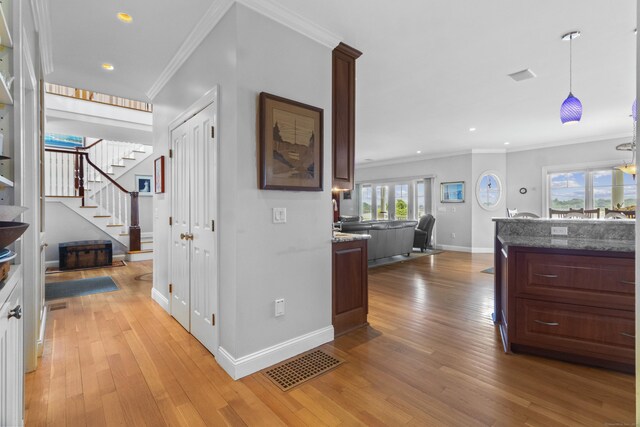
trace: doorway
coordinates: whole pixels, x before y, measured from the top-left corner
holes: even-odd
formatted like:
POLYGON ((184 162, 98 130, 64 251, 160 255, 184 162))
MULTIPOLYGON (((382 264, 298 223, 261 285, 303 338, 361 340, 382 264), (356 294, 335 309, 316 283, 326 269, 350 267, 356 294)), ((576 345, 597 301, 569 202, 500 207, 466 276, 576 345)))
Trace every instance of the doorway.
POLYGON ((171 130, 171 200, 172 222, 170 237, 170 284, 170 314, 216 357, 218 342, 218 327, 216 321, 218 298, 218 262, 217 233, 215 221, 217 210, 217 158, 218 144, 216 132, 217 109, 216 99, 171 130))

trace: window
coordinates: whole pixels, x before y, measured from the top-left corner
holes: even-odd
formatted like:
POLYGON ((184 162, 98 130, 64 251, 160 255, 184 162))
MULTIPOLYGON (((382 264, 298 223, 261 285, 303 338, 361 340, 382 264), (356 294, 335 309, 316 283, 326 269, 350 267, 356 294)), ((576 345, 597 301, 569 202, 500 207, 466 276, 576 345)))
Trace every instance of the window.
POLYGON ((376 205, 377 219, 380 220, 385 220, 389 219, 389 215, 388 192, 388 186, 376 186, 376 201, 377 201, 376 205))
POLYGON ((404 220, 408 219, 409 209, 408 194, 409 188, 409 184, 396 184, 395 187, 395 220, 404 220))
POLYGON ((569 172, 565 173, 554 173, 549 175, 550 191, 550 203, 549 207, 553 209, 566 210, 572 209, 585 208, 586 196, 586 191, 585 178, 586 172, 569 172))
POLYGON ((588 209, 600 208, 600 216, 603 217, 605 213, 605 208, 612 209, 634 209, 636 205, 636 184, 632 176, 610 166, 609 168, 602 168, 549 173, 549 208, 564 210, 581 208, 588 209))
POLYGON ((364 185, 361 187, 360 208, 360 214, 363 220, 372 220, 372 189, 370 185, 364 185))
POLYGON ((359 193, 359 214, 363 220, 406 220, 417 219, 431 210, 427 208, 431 200, 430 196, 431 188, 428 179, 420 179, 376 184, 358 183, 359 193))
POLYGON ((417 207, 416 212, 416 218, 420 218, 421 216, 425 215, 425 184, 423 180, 421 180, 416 182, 416 189, 415 193, 416 197, 414 204, 417 207))

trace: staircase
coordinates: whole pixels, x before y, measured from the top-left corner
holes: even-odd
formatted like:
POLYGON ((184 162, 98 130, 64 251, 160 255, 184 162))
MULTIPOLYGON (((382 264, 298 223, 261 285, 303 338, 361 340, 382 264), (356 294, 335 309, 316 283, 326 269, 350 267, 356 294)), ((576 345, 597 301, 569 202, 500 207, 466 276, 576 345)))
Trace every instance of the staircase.
POLYGON ((78 215, 125 248, 126 259, 130 261, 152 259, 153 245, 151 236, 141 236, 139 227, 138 198, 139 194, 136 189, 128 189, 116 181, 152 154, 152 146, 115 141, 98 140, 88 146, 73 150, 65 150, 45 148, 45 191, 47 202, 59 202, 78 215))

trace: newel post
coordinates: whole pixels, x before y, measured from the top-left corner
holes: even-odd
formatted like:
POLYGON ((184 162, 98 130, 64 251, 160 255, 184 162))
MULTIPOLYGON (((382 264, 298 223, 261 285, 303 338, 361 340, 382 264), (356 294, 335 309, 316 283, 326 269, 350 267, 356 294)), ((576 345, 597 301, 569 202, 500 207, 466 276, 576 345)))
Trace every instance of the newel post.
POLYGON ((131 192, 131 218, 129 230, 129 251, 141 251, 141 232, 139 224, 139 202, 138 204, 139 192, 131 192))

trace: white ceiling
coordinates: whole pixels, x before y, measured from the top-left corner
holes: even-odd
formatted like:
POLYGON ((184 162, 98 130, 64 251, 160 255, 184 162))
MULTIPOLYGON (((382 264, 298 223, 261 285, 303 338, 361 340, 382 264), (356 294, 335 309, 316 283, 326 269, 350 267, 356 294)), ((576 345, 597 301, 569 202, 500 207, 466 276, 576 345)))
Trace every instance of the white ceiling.
MULTIPOLYGON (((504 142, 509 141, 508 149, 589 141, 631 135, 630 108, 635 96, 636 1, 566 0, 487 0, 483 1, 455 0, 393 2, 378 0, 270 0, 338 35, 347 43, 364 52, 357 64, 357 161, 426 156, 476 149, 505 149, 504 142), (559 107, 568 93, 568 43, 561 41, 561 35, 577 28, 583 35, 574 42, 574 93, 584 104, 583 120, 577 125, 562 126, 559 119, 559 107), (533 70, 538 78, 517 83, 506 75, 526 68, 533 70)), ((128 26, 116 20, 114 15, 124 7, 120 1, 58 0, 52 14, 54 71, 48 81, 144 100, 147 92, 212 2, 204 0, 190 0, 188 8, 181 2, 143 0, 127 3, 126 11, 134 16, 134 23, 128 26), (100 69, 101 62, 113 62, 117 69, 109 74, 100 69)))

